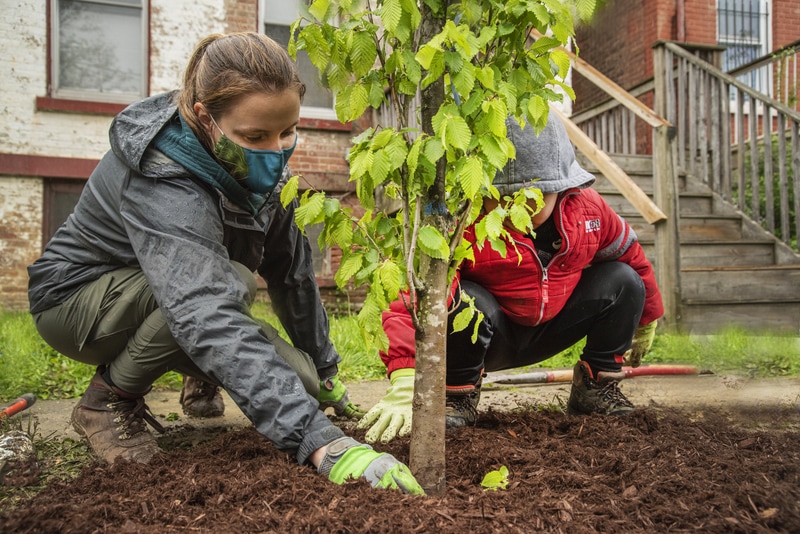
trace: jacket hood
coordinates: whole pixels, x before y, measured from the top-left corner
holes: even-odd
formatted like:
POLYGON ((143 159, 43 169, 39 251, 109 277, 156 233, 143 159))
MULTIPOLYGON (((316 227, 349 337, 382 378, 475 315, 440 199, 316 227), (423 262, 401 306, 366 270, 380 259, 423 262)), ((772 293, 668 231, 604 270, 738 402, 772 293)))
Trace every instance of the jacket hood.
POLYGON ((177 107, 175 101, 177 90, 172 92, 155 95, 133 103, 126 108, 114 118, 109 131, 109 137, 111 148, 115 155, 137 172, 142 172, 142 163, 147 149, 156 136, 177 112, 177 107))
POLYGON ((515 145, 517 159, 509 160, 504 169, 498 172, 493 183, 501 195, 509 195, 523 188, 533 186, 545 193, 559 193, 575 187, 582 188, 590 186, 595 181, 595 177, 580 166, 576 160, 573 146, 561 121, 554 113, 549 113, 546 127, 537 135, 533 127, 526 123, 524 130, 513 117, 506 118, 507 138, 515 145))

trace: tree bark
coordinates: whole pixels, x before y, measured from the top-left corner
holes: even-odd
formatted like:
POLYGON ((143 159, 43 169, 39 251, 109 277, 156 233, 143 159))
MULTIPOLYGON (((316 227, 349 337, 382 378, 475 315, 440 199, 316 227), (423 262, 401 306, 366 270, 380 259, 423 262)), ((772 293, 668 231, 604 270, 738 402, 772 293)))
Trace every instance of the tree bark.
MULTIPOLYGON (((416 333, 416 367, 410 452, 410 468, 428 495, 443 495, 446 488, 445 465, 445 394, 448 280, 447 281, 448 261, 432 258, 423 254, 420 261, 420 276, 424 284, 419 296, 419 322, 422 326, 416 333)), ((444 236, 448 236, 453 219, 446 211, 445 196, 445 174, 446 168, 444 157, 437 166, 437 175, 434 183, 419 201, 423 202, 423 224, 429 224, 438 229, 444 236)), ((431 120, 443 101, 444 83, 441 79, 422 90, 421 108, 422 130, 429 135, 434 135, 431 120)), ((426 4, 422 3, 422 23, 419 29, 421 42, 427 42, 443 28, 444 19, 431 12, 426 4)))

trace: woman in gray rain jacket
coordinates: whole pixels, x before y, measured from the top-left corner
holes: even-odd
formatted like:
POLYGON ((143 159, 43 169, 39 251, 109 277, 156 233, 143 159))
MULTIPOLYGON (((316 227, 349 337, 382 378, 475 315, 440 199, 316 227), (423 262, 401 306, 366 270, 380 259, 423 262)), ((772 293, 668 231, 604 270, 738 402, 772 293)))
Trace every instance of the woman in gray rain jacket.
POLYGON ((259 431, 281 449, 295 455, 300 464, 310 463, 335 482, 363 476, 375 486, 399 488, 416 494, 422 491, 405 465, 346 436, 319 409, 330 406, 350 418, 360 415, 337 376, 339 356, 329 340, 328 320, 314 279, 309 243, 293 222, 294 204, 283 209, 276 188, 288 172, 286 164, 296 144, 300 104, 305 90, 287 53, 266 36, 253 33, 208 36, 197 46, 187 67, 182 91, 159 95, 134 103, 115 118, 110 130, 111 148, 92 174, 75 209, 28 271, 30 308, 42 338, 66 356, 97 367, 96 373, 73 413, 73 425, 98 456, 110 462, 120 458, 147 463, 159 450, 144 421, 158 426, 143 401, 154 380, 172 369, 194 379, 192 392, 184 385, 184 403, 200 391, 223 387, 259 431), (256 292, 255 270, 265 279, 274 309, 295 347, 280 339, 273 327, 254 319, 248 310, 256 292))

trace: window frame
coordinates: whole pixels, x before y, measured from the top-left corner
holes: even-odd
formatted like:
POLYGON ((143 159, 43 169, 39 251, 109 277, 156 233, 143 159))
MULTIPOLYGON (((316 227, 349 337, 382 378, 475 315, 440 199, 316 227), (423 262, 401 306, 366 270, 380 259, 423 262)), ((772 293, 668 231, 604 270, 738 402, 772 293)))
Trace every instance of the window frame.
MULTIPOLYGON (((332 99, 331 107, 322 107, 301 105, 300 115, 302 119, 317 119, 327 121, 338 121, 335 109, 335 94, 330 90, 332 99)), ((271 0, 258 0, 258 33, 266 34, 265 28, 267 24, 280 25, 284 25, 284 21, 270 21, 267 17, 267 2, 271 0)), ((298 6, 306 0, 284 0, 295 2, 298 6)), ((297 18, 299 18, 300 12, 298 8, 297 18)))
MULTIPOLYGON (((149 0, 141 0, 141 13, 140 28, 142 41, 141 60, 141 93, 112 93, 87 90, 65 89, 59 88, 59 51, 60 33, 58 0, 49 0, 47 4, 48 12, 48 98, 42 100, 45 109, 51 108, 56 110, 60 107, 59 102, 73 103, 69 107, 83 107, 80 103, 85 102, 90 107, 84 111, 93 112, 90 103, 95 103, 109 105, 126 105, 132 102, 148 96, 150 80, 149 71, 150 51, 149 28, 149 0)), ((79 0, 87 3, 114 6, 133 7, 114 0, 79 0)))
MULTIPOLYGON (((755 58, 765 56, 772 48, 772 21, 771 0, 758 0, 758 22, 759 36, 757 40, 748 37, 746 42, 741 39, 737 41, 735 34, 721 34, 720 21, 722 17, 721 6, 723 0, 716 0, 716 14, 717 18, 716 31, 717 44, 726 47, 722 54, 727 54, 727 48, 739 44, 758 46, 759 51, 755 58)), ((752 72, 746 75, 752 77, 756 76, 760 79, 752 85, 750 81, 740 80, 753 88, 771 96, 774 92, 771 69, 764 69, 763 72, 752 72)), ((735 92, 732 91, 730 97, 733 102, 736 98, 735 92)), ((722 68, 725 72, 724 58, 722 68)), ((733 3, 737 0, 729 0, 733 3)))

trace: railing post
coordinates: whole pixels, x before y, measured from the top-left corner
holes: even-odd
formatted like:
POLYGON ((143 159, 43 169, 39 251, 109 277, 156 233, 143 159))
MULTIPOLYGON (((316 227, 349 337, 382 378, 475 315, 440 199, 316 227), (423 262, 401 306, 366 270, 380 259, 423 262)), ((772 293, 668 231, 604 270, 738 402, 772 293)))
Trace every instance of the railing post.
MULTIPOLYGON (((655 247, 656 251, 655 266, 657 282, 661 291, 665 309, 664 328, 668 331, 677 331, 681 318, 680 312, 681 300, 678 180, 674 159, 676 155, 674 143, 675 133, 674 126, 661 125, 653 128, 653 161, 654 201, 666 215, 666 220, 655 223, 655 247)), ((654 48, 654 111, 661 117, 667 117, 668 91, 672 90, 672 65, 671 56, 664 45, 659 45, 654 48)))

